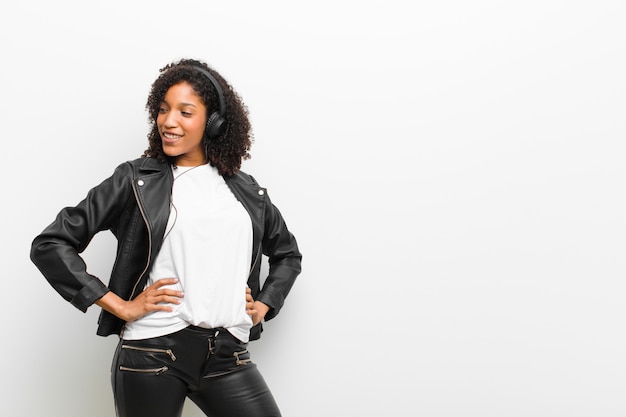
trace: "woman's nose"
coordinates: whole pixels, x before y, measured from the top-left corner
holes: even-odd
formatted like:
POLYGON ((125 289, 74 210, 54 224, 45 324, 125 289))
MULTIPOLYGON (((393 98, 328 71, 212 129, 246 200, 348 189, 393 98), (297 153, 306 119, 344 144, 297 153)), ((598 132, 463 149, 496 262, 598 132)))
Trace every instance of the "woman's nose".
POLYGON ((171 111, 165 114, 164 124, 164 127, 173 127, 177 126, 177 121, 174 112, 171 112, 171 111))

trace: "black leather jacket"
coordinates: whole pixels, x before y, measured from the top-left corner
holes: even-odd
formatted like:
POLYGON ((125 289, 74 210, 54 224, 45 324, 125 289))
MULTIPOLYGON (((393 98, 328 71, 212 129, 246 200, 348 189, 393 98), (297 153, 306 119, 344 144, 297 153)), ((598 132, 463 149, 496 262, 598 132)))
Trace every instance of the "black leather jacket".
MULTIPOLYGON (((127 300, 135 298, 144 288, 152 265, 160 249, 170 211, 170 201, 173 179, 171 167, 152 158, 141 158, 120 164, 111 177, 89 191, 85 199, 74 207, 67 207, 60 211, 55 220, 32 242, 30 258, 58 293, 83 312, 96 301, 110 291, 127 300), (86 271, 86 266, 79 254, 84 251, 95 234, 109 229, 118 241, 116 258, 108 285, 86 271)), ((264 320, 276 317, 301 269, 301 256, 295 238, 289 231, 279 211, 271 202, 265 189, 259 186, 252 176, 240 172, 224 179, 233 193, 250 214, 253 227, 253 254, 248 282, 254 298, 271 307, 264 320), (268 257, 269 272, 261 290, 260 275, 262 253, 268 257)), ((97 334, 103 336, 121 333, 124 321, 102 309, 97 334)), ((250 340, 260 338, 262 327, 260 323, 251 329, 250 340)))

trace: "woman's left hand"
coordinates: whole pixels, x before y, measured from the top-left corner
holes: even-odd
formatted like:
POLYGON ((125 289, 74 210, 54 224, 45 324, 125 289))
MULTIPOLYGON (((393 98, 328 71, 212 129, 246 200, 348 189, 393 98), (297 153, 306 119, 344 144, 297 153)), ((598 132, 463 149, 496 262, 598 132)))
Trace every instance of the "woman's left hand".
POLYGON ((269 307, 265 304, 259 301, 255 301, 252 296, 250 288, 246 288, 246 310, 247 314, 251 316, 253 324, 254 326, 261 322, 269 310, 269 307))

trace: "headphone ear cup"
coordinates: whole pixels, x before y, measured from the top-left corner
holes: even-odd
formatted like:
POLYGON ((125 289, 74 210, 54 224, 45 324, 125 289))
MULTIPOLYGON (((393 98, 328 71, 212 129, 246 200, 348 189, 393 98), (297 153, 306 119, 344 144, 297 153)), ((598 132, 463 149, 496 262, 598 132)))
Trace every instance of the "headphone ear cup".
POLYGON ((214 112, 208 117, 206 125, 206 130, 208 134, 208 139, 213 139, 222 134, 226 127, 225 119, 221 116, 220 116, 218 112, 214 112))

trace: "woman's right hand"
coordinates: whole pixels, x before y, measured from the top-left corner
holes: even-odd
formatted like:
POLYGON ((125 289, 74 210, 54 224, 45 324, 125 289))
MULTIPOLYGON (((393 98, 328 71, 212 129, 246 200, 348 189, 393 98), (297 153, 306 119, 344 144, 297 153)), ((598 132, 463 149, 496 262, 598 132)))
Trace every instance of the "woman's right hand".
POLYGON ((161 288, 165 286, 177 284, 179 280, 176 278, 164 278, 157 281, 143 290, 135 299, 128 301, 124 300, 110 291, 97 301, 96 304, 125 321, 130 322, 138 319, 153 311, 173 311, 172 304, 180 305, 181 299, 185 296, 183 292, 169 288, 161 288))

